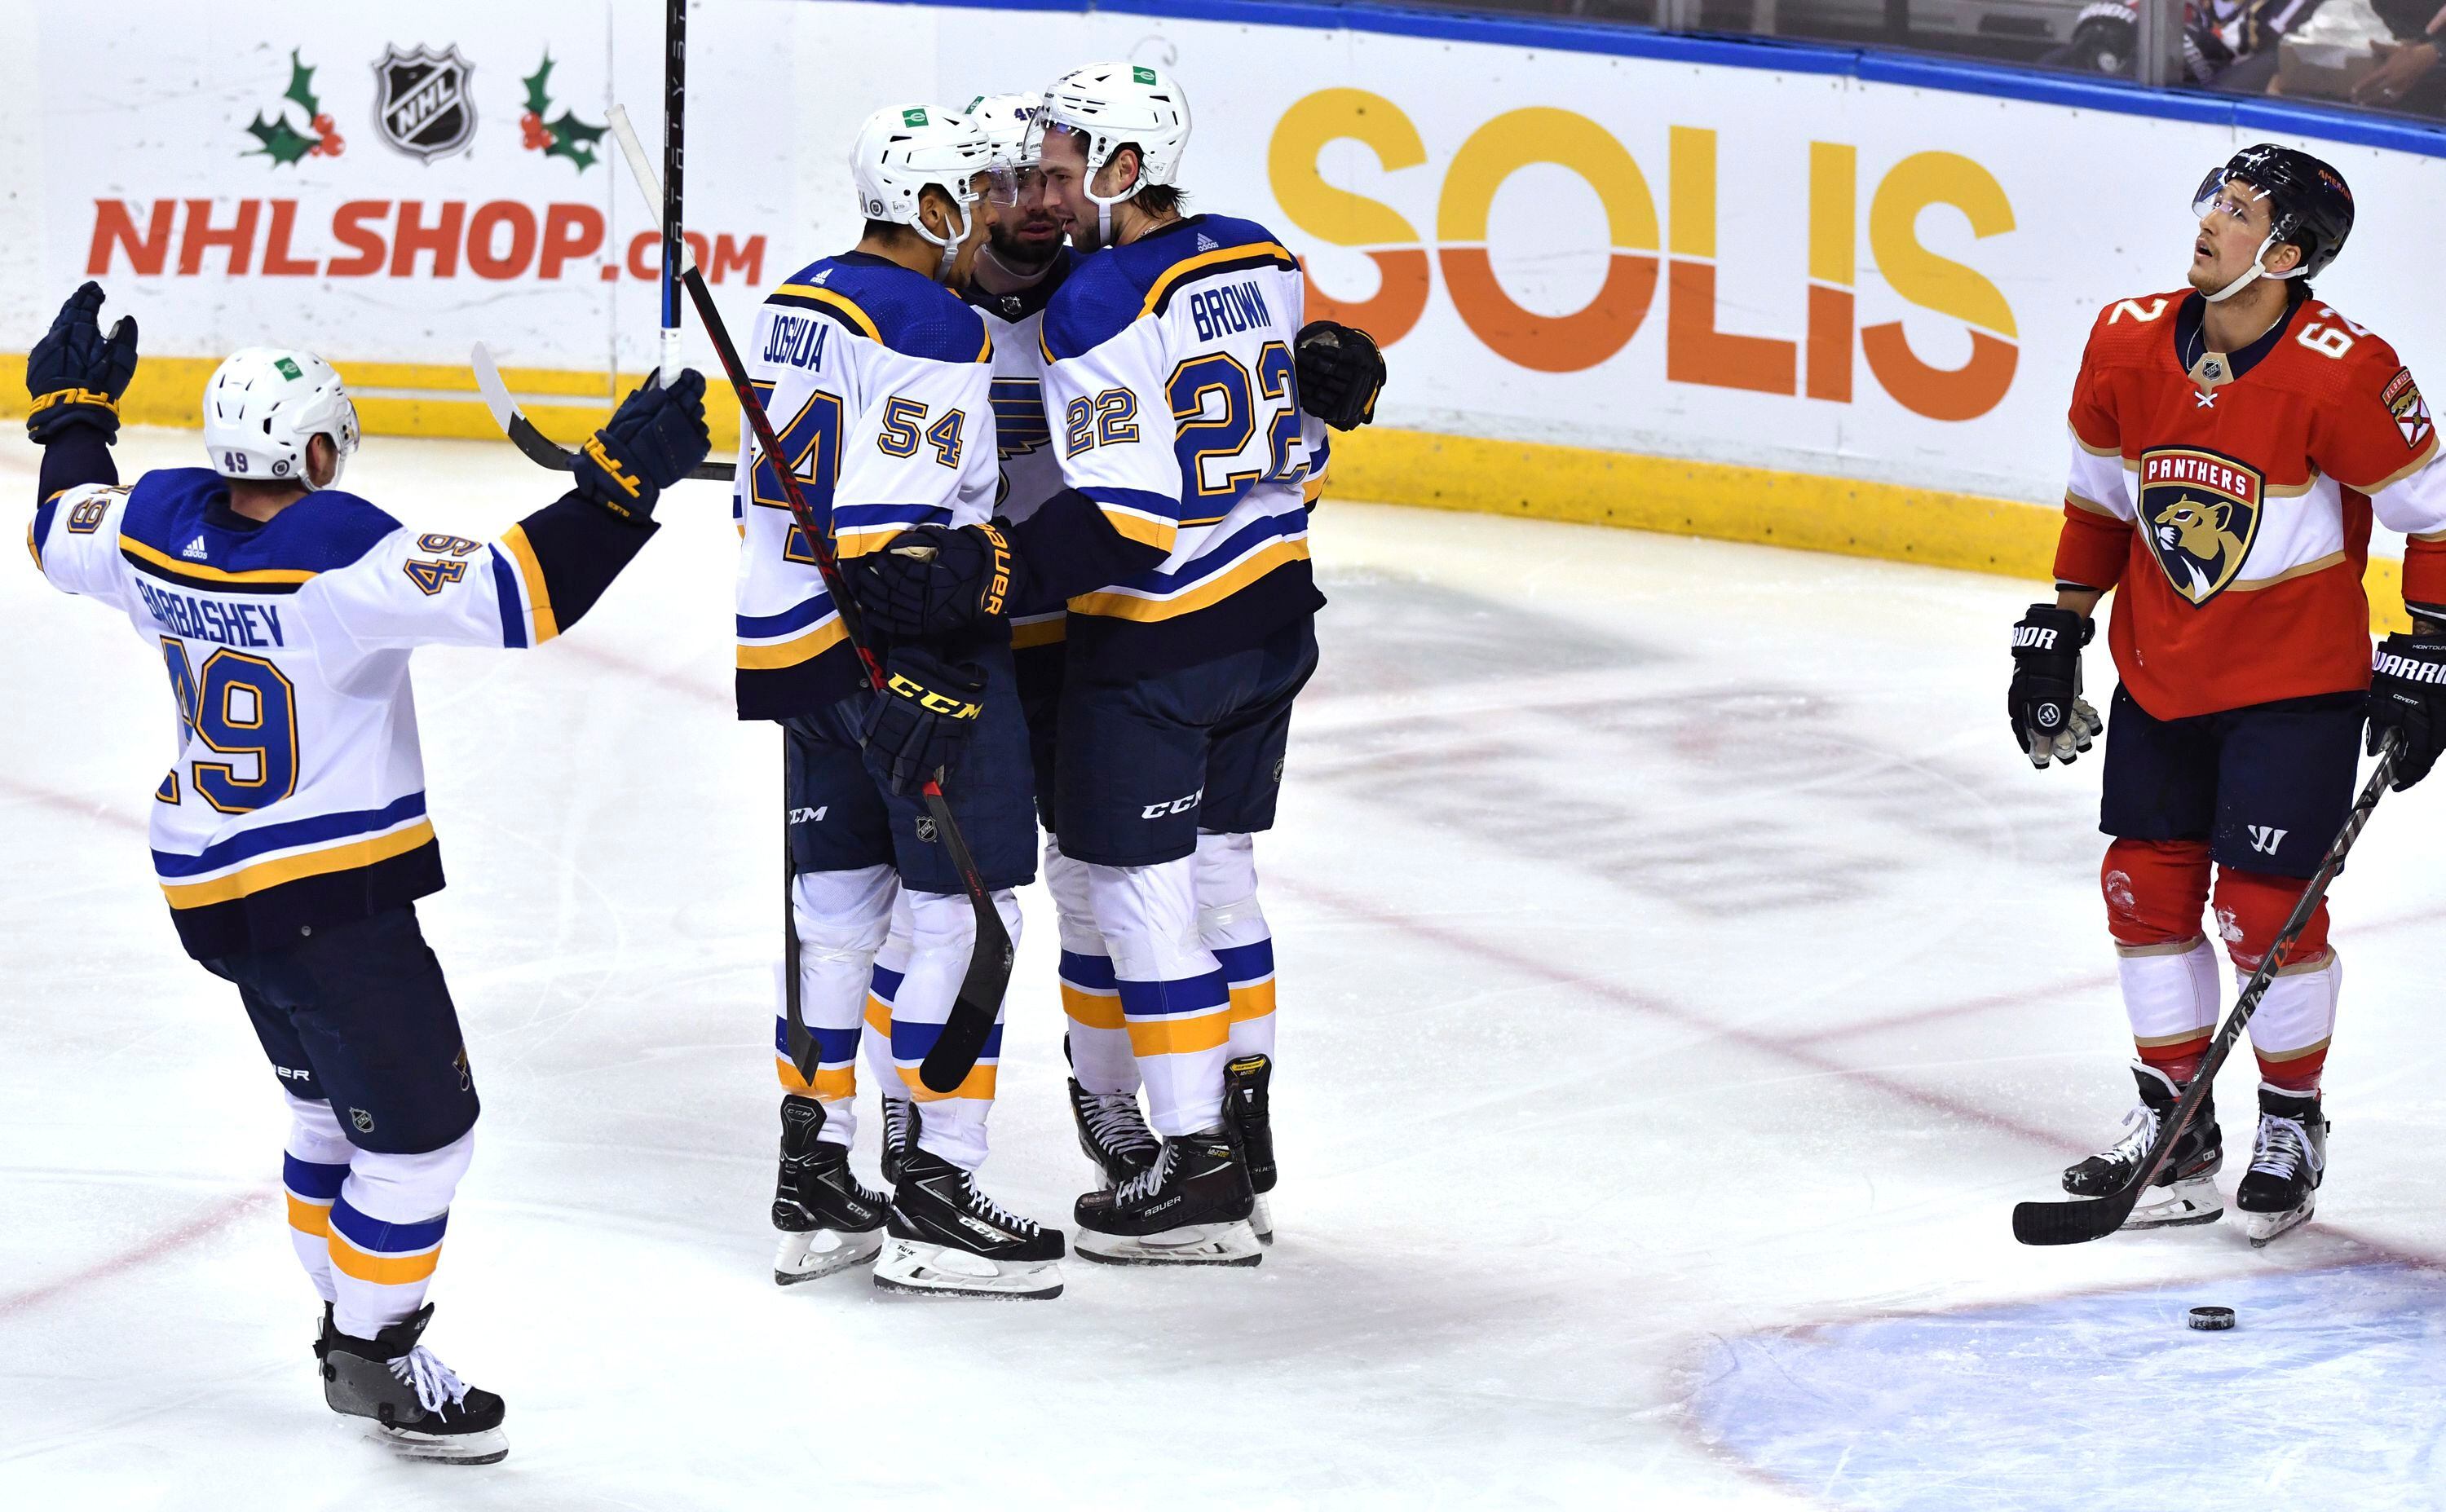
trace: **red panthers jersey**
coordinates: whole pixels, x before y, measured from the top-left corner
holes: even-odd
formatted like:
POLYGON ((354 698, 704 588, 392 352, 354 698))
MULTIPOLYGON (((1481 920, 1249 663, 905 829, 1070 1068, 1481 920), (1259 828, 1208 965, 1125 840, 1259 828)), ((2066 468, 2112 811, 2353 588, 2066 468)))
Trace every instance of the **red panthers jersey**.
POLYGON ((2446 619, 2446 469, 2431 466, 2440 448, 2424 400, 2390 345, 2314 298, 2300 298, 2271 330, 2239 352, 2208 350, 2202 325, 2203 297, 2190 290, 2119 301, 2099 314, 2087 345, 2069 416, 2075 453, 2055 570, 2064 584, 2116 589, 2108 639, 2121 681, 2145 710, 2163 719, 2368 685, 2369 611, 2362 585, 2372 518, 2407 536, 2404 598, 2423 616, 2446 619))

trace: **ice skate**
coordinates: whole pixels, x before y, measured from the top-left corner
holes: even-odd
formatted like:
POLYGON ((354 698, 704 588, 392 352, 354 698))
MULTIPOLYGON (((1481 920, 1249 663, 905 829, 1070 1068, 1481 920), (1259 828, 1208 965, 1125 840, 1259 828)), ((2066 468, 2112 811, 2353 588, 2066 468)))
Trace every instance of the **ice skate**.
POLYGON ((1226 1107, 1240 1142, 1255 1198, 1250 1223, 1261 1244, 1271 1244, 1274 1236, 1267 1195, 1274 1188, 1277 1175, 1270 1120, 1270 1059, 1257 1055, 1235 1058, 1226 1068, 1226 1107))
POLYGON ((434 1313, 431 1303, 367 1340, 338 1333, 331 1306, 327 1302, 315 1349, 329 1407, 339 1413, 374 1419, 376 1434, 405 1458, 474 1465, 498 1463, 506 1457, 507 1444, 501 1428, 506 1407, 499 1395, 469 1387, 418 1341, 434 1313))
POLYGON ((1155 1163, 1118 1187, 1081 1196, 1075 1207, 1079 1254, 1091 1260, 1118 1264, 1256 1265, 1264 1259, 1251 1221, 1256 1200, 1234 1141, 1220 1128, 1165 1141, 1155 1163))
MULTIPOLYGON (((2201 1105, 2151 1187, 2121 1226, 2126 1230, 2192 1225, 2214 1222, 2222 1216, 2223 1204, 2212 1180, 2222 1167, 2222 1144, 2211 1093, 2201 1105)), ((2076 1197, 2097 1197, 2119 1189, 2145 1159, 2164 1119, 2177 1104, 2186 1090, 2154 1068, 2136 1062, 2133 1067, 2141 1100, 2125 1118, 2126 1134, 2112 1147, 2064 1170, 2062 1189, 2076 1197)))
POLYGON ((922 1116, 915 1101, 909 1097, 894 1097, 887 1093, 882 1096, 882 1133, 881 1174, 886 1186, 897 1186, 902 1166, 909 1152, 914 1149, 922 1126, 922 1116))
POLYGON ((2260 1113, 2251 1164, 2236 1191, 2236 1207, 2243 1213, 2251 1245, 2259 1248, 2307 1221, 2314 1213, 2316 1193, 2324 1179, 2327 1129, 2317 1093, 2296 1094, 2264 1085, 2259 1090, 2260 1113))
POLYGON ((826 1118, 822 1104, 815 1099, 785 1093, 781 1109, 782 1132, 779 1176, 771 1214, 774 1226, 782 1231, 773 1265, 776 1284, 790 1285, 838 1273, 871 1260, 881 1248, 886 1199, 859 1185, 850 1169, 846 1147, 818 1139, 826 1118))
POLYGON ((885 1243, 873 1272, 876 1287, 903 1294, 1043 1299, 1060 1296, 1063 1286, 1058 1264, 1066 1250, 1063 1234, 1009 1213, 977 1190, 970 1173, 924 1149, 913 1149, 905 1159, 890 1207, 885 1243))
POLYGON ((1108 1189, 1133 1177, 1154 1163, 1160 1144, 1148 1127, 1135 1092, 1095 1093, 1086 1092, 1075 1076, 1068 1081, 1070 1104, 1082 1149, 1094 1167, 1102 1187, 1108 1189))

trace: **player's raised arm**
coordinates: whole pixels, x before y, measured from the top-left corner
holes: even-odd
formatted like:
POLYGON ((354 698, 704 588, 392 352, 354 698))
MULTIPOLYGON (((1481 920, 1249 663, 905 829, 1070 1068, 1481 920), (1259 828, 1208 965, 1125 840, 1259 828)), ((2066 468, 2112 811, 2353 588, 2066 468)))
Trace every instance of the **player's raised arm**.
POLYGON ((453 534, 398 530, 347 569, 322 573, 300 607, 327 617, 333 628, 363 647, 405 647, 430 643, 525 648, 554 638, 583 617, 659 527, 651 515, 662 489, 685 477, 709 450, 701 375, 687 369, 668 389, 650 376, 579 451, 572 491, 518 522, 489 545, 453 534))

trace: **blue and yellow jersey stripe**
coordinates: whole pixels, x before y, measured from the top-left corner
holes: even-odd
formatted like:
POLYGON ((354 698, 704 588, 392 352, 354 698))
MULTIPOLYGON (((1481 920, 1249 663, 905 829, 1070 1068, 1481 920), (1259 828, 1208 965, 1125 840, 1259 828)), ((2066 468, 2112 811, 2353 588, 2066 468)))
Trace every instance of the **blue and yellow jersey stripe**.
POLYGON ((261 826, 213 844, 195 856, 154 849, 156 877, 173 909, 195 909, 239 900, 292 882, 368 867, 437 843, 425 808, 425 795, 420 790, 381 809, 319 815, 261 826))

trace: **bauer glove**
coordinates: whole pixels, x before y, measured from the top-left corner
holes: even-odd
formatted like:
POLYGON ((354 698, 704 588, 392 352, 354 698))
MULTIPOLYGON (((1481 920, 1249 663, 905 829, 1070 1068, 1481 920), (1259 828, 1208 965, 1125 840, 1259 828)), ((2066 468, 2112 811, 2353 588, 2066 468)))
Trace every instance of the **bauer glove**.
POLYGON ((994 524, 982 524, 957 528, 927 527, 901 532, 883 549, 845 563, 850 588, 871 629, 902 639, 930 639, 951 635, 1006 615, 1017 586, 1017 561, 1005 532, 994 524))
POLYGON ((2034 604, 2013 631, 2014 670, 2008 692, 2008 714, 2016 741, 2035 768, 2044 769, 2052 759, 2068 764, 2089 750, 2104 725, 2093 707, 2082 698, 2080 652, 2094 634, 2094 622, 2066 608, 2034 604))
POLYGON ((661 489, 687 477, 710 450, 701 374, 686 368, 668 388, 652 374, 622 402, 608 423, 588 439, 573 461, 575 491, 624 521, 641 526, 649 523, 661 489))
POLYGON ((2446 635, 2391 634, 2377 649, 2368 703, 2367 752, 2376 755, 2387 731, 2400 732, 2402 745, 2394 768, 2393 791, 2401 792, 2417 783, 2431 771, 2446 742, 2446 635))
POLYGON ((1327 321, 1315 321, 1302 327, 1295 340, 1295 367, 1302 409, 1337 430, 1347 431, 1371 422, 1376 401, 1386 377, 1386 365, 1375 342, 1364 330, 1327 321))
POLYGON ((33 401, 27 422, 28 436, 38 443, 46 443, 64 431, 82 425, 101 429, 106 440, 114 439, 120 423, 119 401, 131 381, 138 364, 138 327, 133 316, 122 316, 105 338, 97 320, 105 295, 99 284, 88 280, 66 300, 46 335, 34 345, 27 362, 27 385, 33 401))
POLYGON ((903 645, 892 650, 885 663, 885 685, 868 710, 862 733, 872 760, 880 766, 894 793, 906 793, 946 776, 979 724, 986 683, 984 670, 974 663, 950 662, 921 646, 903 645))

